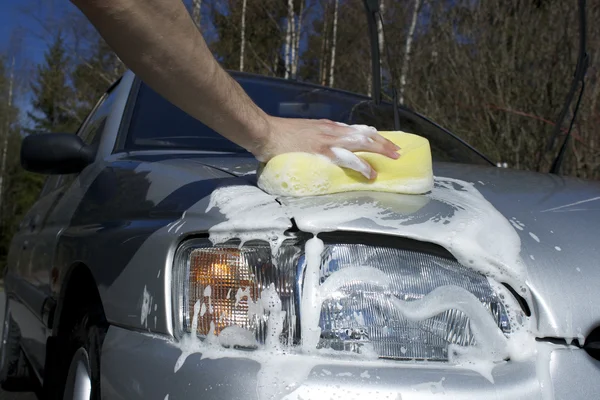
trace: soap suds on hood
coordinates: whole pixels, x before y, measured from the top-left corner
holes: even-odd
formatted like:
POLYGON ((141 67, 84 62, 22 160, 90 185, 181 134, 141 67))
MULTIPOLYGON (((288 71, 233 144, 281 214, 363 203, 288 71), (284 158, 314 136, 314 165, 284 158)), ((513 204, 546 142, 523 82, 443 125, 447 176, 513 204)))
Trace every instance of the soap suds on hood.
POLYGON ((213 244, 222 243, 234 238, 241 239, 240 247, 246 241, 253 239, 261 239, 270 243, 274 254, 284 240, 284 232, 292 226, 290 219, 285 210, 273 197, 253 186, 231 186, 216 189, 212 194, 206 212, 216 208, 225 216, 225 221, 215 225, 209 229, 209 238, 213 244))
POLYGON ((360 219, 369 221, 376 226, 391 228, 395 235, 437 244, 447 249, 463 265, 503 282, 507 282, 524 297, 529 300, 529 291, 525 283, 527 279, 527 271, 520 255, 521 247, 520 237, 505 217, 475 189, 474 185, 460 180, 436 177, 432 192, 425 195, 402 195, 383 193, 352 193, 303 198, 279 198, 280 202, 288 208, 288 214, 293 217, 300 230, 312 233, 332 231, 343 228, 344 224, 360 219), (443 203, 448 213, 427 213, 428 202, 443 203), (422 212, 414 213, 420 207, 422 212))
POLYGON ((531 232, 529 232, 529 234, 536 242, 540 243, 540 240, 538 236, 531 232))
MULTIPOLYGON (((319 271, 324 243, 316 236, 321 232, 343 229, 344 224, 362 218, 375 225, 392 228, 395 235, 438 244, 447 249, 462 264, 500 282, 508 282, 526 298, 530 296, 526 284, 527 272, 520 256, 521 244, 515 225, 524 226, 517 221, 510 222, 489 203, 471 183, 449 178, 435 178, 434 188, 429 194, 420 196, 361 193, 304 198, 275 198, 251 186, 232 186, 214 190, 206 211, 217 209, 226 219, 209 229, 211 243, 221 243, 234 238, 242 240, 261 239, 270 242, 274 251, 280 246, 293 218, 300 230, 315 235, 305 244, 306 267, 301 306, 301 349, 283 348, 278 339, 285 313, 274 287, 264 289, 253 307, 249 307, 249 313, 269 314, 267 321, 268 340, 255 351, 241 351, 223 348, 212 332, 201 342, 194 334, 184 337, 180 345, 182 354, 176 364, 176 372, 190 354, 200 352, 202 358, 234 357, 255 360, 261 364, 258 388, 259 399, 278 398, 288 393, 296 393, 315 365, 321 363, 345 365, 351 359, 379 363, 376 355, 370 353, 349 355, 315 348, 320 336, 319 318, 322 301, 352 278, 385 286, 390 279, 378 269, 358 266, 341 270, 331 275, 322 285, 319 281, 319 271), (431 202, 443 203, 448 213, 417 213, 431 202)), ((518 321, 525 327, 524 315, 510 314, 514 334, 507 338, 497 326, 489 313, 474 295, 462 288, 447 286, 436 289, 420 300, 408 301, 392 298, 393 303, 408 319, 421 320, 455 307, 469 315, 477 346, 464 348, 450 346, 451 361, 459 367, 475 370, 493 382, 492 369, 507 357, 527 357, 518 353, 531 344, 527 330, 516 327, 518 321)), ((226 334, 222 344, 255 344, 248 333, 234 328, 226 334)), ((196 327, 200 306, 196 304, 192 326, 196 327)), ((247 293, 240 287, 236 296, 237 303, 247 293)), ((513 296, 505 289, 503 296, 513 296)), ((516 300, 512 306, 517 310, 516 300)))
POLYGON ((152 311, 152 301, 153 301, 152 297, 148 291, 145 284, 144 289, 142 296, 142 302, 140 315, 141 319, 141 324, 147 328, 148 318, 152 311))

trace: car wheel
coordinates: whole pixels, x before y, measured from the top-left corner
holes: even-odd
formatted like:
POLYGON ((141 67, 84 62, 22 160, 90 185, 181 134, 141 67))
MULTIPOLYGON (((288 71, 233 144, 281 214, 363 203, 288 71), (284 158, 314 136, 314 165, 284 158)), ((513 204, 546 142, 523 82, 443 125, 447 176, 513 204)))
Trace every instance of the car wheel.
POLYGON ((106 331, 106 324, 102 323, 98 323, 99 318, 93 318, 89 315, 85 315, 74 326, 69 337, 67 346, 70 357, 66 360, 70 360, 63 370, 64 374, 63 400, 100 400, 100 361, 102 344, 106 331))

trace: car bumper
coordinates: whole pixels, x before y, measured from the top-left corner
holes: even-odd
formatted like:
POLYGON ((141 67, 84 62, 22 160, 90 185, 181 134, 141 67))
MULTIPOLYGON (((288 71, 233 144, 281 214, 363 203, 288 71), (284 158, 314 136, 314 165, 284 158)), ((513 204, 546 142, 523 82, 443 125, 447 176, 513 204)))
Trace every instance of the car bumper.
POLYGON ((546 344, 540 344, 537 360, 528 362, 508 362, 498 366, 493 371, 494 383, 473 371, 436 363, 422 364, 395 362, 383 362, 355 361, 350 364, 330 363, 325 359, 307 364, 304 357, 292 356, 287 360, 282 357, 270 363, 263 363, 243 358, 202 359, 199 353, 191 354, 175 373, 175 365, 182 352, 167 339, 111 326, 103 345, 101 371, 102 397, 106 399, 155 399, 160 400, 191 399, 256 400, 273 399, 327 399, 350 398, 375 400, 384 399, 394 400, 451 398, 456 399, 568 399, 572 400, 600 398, 600 363, 578 348, 546 344))

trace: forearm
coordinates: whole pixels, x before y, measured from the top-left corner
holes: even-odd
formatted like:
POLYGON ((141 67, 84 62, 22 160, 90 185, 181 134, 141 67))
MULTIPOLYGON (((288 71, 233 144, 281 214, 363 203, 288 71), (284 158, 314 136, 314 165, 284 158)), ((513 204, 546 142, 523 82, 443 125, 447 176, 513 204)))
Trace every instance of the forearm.
POLYGON ((239 85, 217 63, 181 0, 71 0, 84 13, 123 62, 151 87, 177 106, 224 136, 241 146, 252 151, 263 142, 268 130, 267 115, 255 105, 239 85))

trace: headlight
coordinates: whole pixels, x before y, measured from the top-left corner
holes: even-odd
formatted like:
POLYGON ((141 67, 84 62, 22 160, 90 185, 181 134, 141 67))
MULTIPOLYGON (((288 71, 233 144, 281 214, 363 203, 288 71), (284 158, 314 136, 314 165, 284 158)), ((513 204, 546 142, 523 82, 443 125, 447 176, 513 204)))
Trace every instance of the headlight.
POLYGON ((422 321, 411 321, 405 318, 390 299, 390 295, 407 302, 420 299, 437 288, 450 285, 462 288, 474 295, 490 313, 503 332, 508 333, 510 328, 508 315, 502 303, 491 287, 486 277, 463 266, 456 261, 415 251, 350 244, 326 245, 322 259, 321 282, 325 282, 333 273, 349 267, 366 266, 380 270, 389 277, 390 284, 386 292, 380 287, 356 280, 339 288, 323 301, 320 318, 321 336, 319 347, 357 351, 367 342, 381 358, 443 360, 448 360, 448 345, 470 346, 476 344, 469 324, 469 317, 459 310, 451 309, 422 321))
MULTIPOLYGON (((259 242, 247 242, 241 249, 236 242, 214 246, 207 240, 198 239, 189 241, 182 245, 175 256, 173 297, 176 322, 176 333, 191 333, 196 313, 196 332, 201 338, 212 334, 218 336, 227 328, 232 327, 242 328, 252 333, 257 343, 264 343, 267 335, 267 321, 270 316, 268 312, 258 312, 255 304, 270 287, 274 288, 281 302, 281 309, 285 314, 282 331, 278 341, 284 344, 293 344, 296 333, 296 301, 294 297, 297 260, 301 250, 292 244, 286 243, 280 248, 276 267, 272 256, 269 244, 259 242)), ((229 328, 224 336, 229 336, 236 332, 229 328)))
MULTIPOLYGON (((465 289, 478 299, 504 333, 510 332, 509 319, 503 304, 490 285, 486 277, 465 267, 453 260, 412 250, 351 244, 326 244, 322 257, 319 283, 324 284, 331 275, 346 268, 359 266, 378 269, 389 278, 390 283, 386 289, 357 279, 350 279, 330 293, 322 300, 319 323, 322 332, 317 347, 357 352, 362 352, 366 343, 382 358, 407 359, 448 360, 448 345, 471 346, 477 342, 472 333, 469 317, 459 310, 452 309, 421 321, 407 320, 390 300, 392 296, 405 301, 421 299, 436 288, 451 285, 465 289)), ((266 322, 273 316, 257 301, 272 290, 278 295, 283 313, 275 315, 283 321, 280 335, 276 338, 281 344, 291 346, 299 344, 300 323, 299 310, 300 295, 304 268, 304 243, 289 241, 283 244, 274 261, 269 245, 263 242, 247 242, 241 248, 235 243, 212 246, 208 240, 195 239, 184 243, 178 250, 175 257, 173 288, 176 333, 191 333, 194 329, 200 337, 219 335, 221 344, 242 347, 253 347, 270 340, 266 322), (235 338, 247 338, 236 343, 235 338)))

